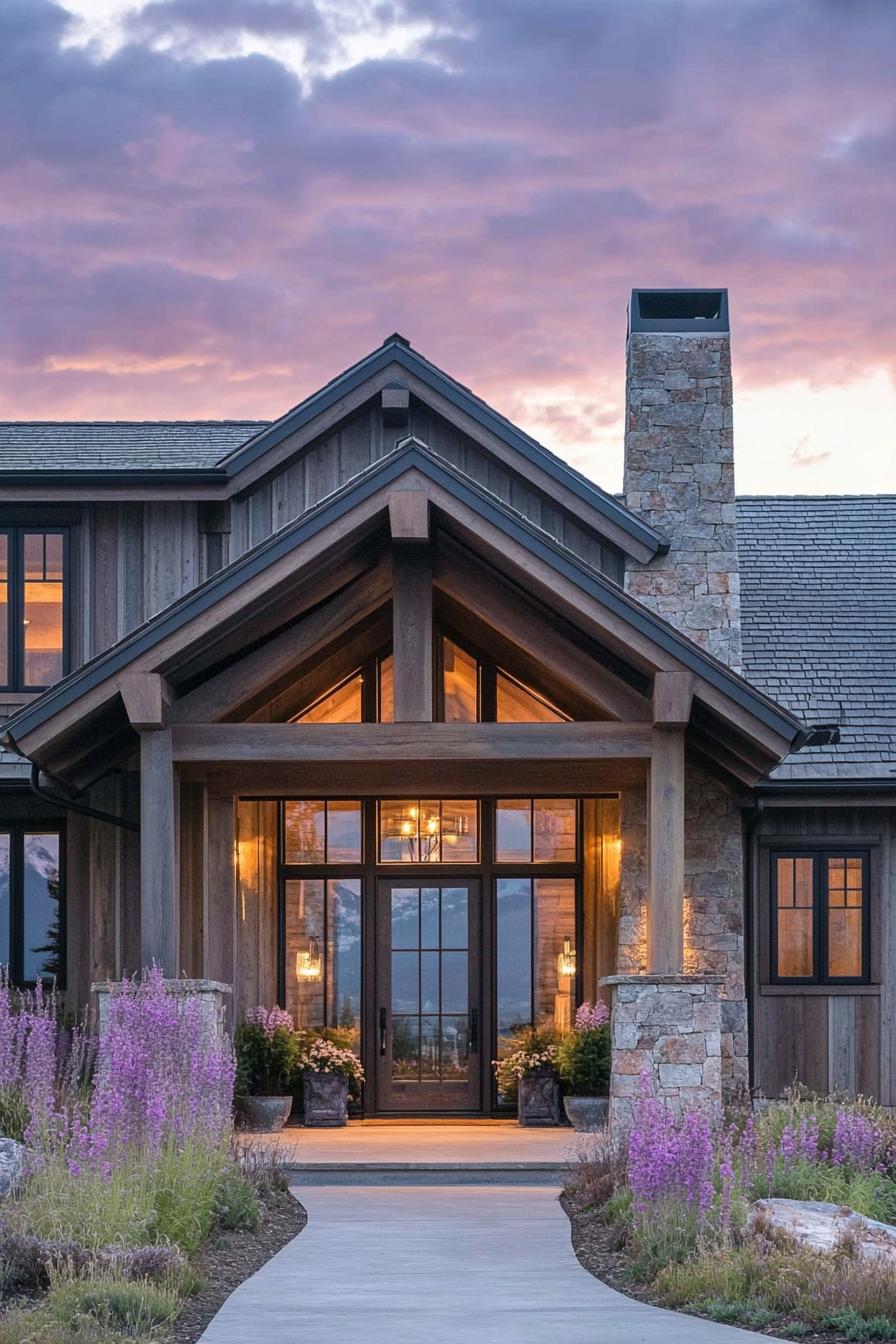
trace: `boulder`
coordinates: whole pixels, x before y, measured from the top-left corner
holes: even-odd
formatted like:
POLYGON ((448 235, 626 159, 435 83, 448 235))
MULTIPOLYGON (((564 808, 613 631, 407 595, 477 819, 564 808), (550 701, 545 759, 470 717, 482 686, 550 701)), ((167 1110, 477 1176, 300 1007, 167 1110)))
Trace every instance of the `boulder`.
POLYGON ((24 1168, 26 1147, 12 1138, 0 1137, 0 1198, 9 1194, 21 1178, 24 1168))
POLYGON ((847 1242, 858 1259, 884 1261, 896 1268, 896 1227, 864 1216, 847 1207, 818 1201, 803 1201, 781 1198, 769 1198, 757 1201, 752 1205, 748 1223, 748 1232, 753 1235, 775 1232, 781 1233, 812 1250, 831 1253, 847 1242))

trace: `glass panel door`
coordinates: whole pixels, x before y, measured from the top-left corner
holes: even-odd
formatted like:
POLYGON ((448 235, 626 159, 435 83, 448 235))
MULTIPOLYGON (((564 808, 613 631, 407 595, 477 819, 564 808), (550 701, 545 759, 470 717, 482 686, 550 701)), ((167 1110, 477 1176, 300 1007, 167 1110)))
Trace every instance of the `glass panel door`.
POLYGON ((479 883, 467 880, 438 882, 411 879, 380 882, 378 900, 376 1039, 377 1043, 378 1110, 418 1112, 479 1109, 480 1099, 479 883))

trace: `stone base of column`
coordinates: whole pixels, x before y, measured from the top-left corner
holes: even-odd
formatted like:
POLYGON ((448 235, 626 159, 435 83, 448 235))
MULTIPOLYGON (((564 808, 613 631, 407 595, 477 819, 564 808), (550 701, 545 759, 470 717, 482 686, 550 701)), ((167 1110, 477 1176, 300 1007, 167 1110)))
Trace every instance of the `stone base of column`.
POLYGON ((718 1111, 722 1107, 720 1042, 721 1034, 720 988, 726 980, 720 975, 660 974, 630 974, 604 977, 600 984, 612 987, 611 1042, 612 1046, 609 1121, 611 1132, 620 1133, 630 1128, 634 1107, 642 1087, 642 1074, 650 1076, 653 1094, 678 1113, 694 1108, 718 1111))
MULTIPOLYGON (((165 985, 168 992, 180 996, 192 995, 199 999, 203 1023, 214 1035, 222 1036, 226 1033, 229 1002, 232 994, 232 987, 225 983, 211 980, 178 978, 166 980, 165 985)), ((108 981, 91 984, 91 989, 97 996, 98 1018, 98 1033, 103 1034, 108 1018, 109 997, 113 986, 108 981)))

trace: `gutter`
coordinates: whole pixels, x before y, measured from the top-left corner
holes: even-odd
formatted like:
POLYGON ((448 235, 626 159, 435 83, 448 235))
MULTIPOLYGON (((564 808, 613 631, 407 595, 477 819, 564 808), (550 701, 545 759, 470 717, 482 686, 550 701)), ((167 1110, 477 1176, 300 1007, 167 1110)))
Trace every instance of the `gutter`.
MULTIPOLYGON (((69 811, 111 824, 140 834, 140 824, 130 819, 92 807, 73 799, 46 789, 40 783, 41 768, 35 761, 30 761, 31 769, 29 781, 31 792, 39 799, 64 811, 69 811)), ((4 736, 13 749, 24 759, 28 760, 18 746, 11 734, 7 731, 4 736)), ((43 771, 50 777, 49 772, 43 771)))

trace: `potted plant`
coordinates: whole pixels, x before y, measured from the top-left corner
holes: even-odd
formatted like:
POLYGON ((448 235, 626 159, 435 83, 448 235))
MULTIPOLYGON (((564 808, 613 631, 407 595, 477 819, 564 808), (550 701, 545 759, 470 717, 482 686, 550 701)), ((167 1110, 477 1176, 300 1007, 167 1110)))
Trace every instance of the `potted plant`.
POLYGON ((605 1004, 598 1002, 581 1004, 576 1013, 574 1029, 559 1042, 557 1053, 558 1071, 568 1090, 562 1099, 568 1120, 577 1131, 593 1131, 604 1127, 607 1122, 611 1051, 609 1013, 605 1004))
POLYGON ((313 1127, 337 1127, 347 1124, 349 1093, 357 1097, 365 1073, 356 1054, 344 1041, 344 1035, 334 1030, 308 1035, 303 1042, 299 1057, 299 1065, 302 1075, 302 1091, 305 1126, 313 1127))
POLYGON ((493 1062, 500 1090, 507 1093, 517 1090, 518 1124, 525 1126, 551 1126, 560 1124, 560 1094, 556 1067, 557 1053, 557 1034, 551 1024, 520 1028, 509 1039, 513 1048, 502 1058, 493 1062))
POLYGON ((244 1021, 237 1029, 234 1040, 237 1064, 235 1107, 237 1118, 244 1128, 260 1132, 276 1132, 282 1129, 291 1112, 299 1046, 291 1015, 277 1007, 267 1010, 261 1006, 247 1012, 244 1021))

